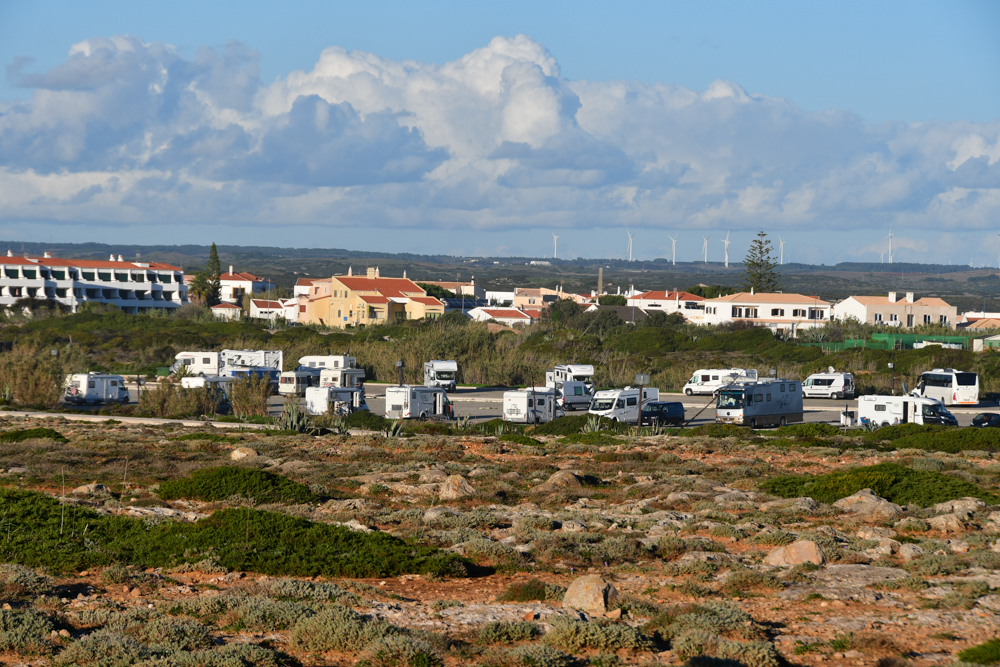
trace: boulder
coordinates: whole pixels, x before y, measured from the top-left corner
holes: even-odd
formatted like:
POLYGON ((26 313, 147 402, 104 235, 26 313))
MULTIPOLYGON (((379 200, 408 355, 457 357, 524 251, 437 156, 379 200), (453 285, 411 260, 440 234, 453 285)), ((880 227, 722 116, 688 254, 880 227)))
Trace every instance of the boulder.
POLYGON ((898 505, 876 495, 869 489, 863 489, 854 494, 836 501, 833 506, 843 511, 853 513, 856 518, 863 521, 881 521, 895 518, 903 513, 903 509, 898 505))
POLYGON ((587 575, 578 578, 571 583, 564 596, 562 603, 564 608, 581 610, 591 614, 603 614, 612 609, 619 597, 617 589, 611 584, 598 575, 587 575))
POLYGON ((552 493, 561 488, 577 488, 582 487, 582 480, 578 475, 571 471, 567 470, 560 470, 552 475, 544 482, 534 487, 529 491, 532 493, 552 493))
POLYGON ((766 556, 763 562, 768 565, 775 566, 794 566, 808 562, 817 565, 821 565, 825 562, 825 558, 820 548, 815 542, 808 540, 799 540, 790 544, 775 549, 766 556))
POLYGON ((240 447, 233 450, 230 454, 231 460, 236 461, 242 460, 247 458, 256 457, 259 455, 257 451, 248 447, 240 447))
POLYGON ((986 506, 984 502, 976 498, 966 497, 960 499, 952 500, 936 504, 931 509, 938 514, 951 513, 969 515, 973 514, 981 508, 986 506))
POLYGON ((418 483, 440 483, 445 482, 448 477, 447 473, 440 469, 432 468, 418 472, 418 483))
POLYGON ((856 536, 860 539, 868 540, 872 539, 893 538, 897 536, 897 532, 893 529, 882 527, 865 526, 856 531, 856 536))
POLYGON ((441 517, 452 516, 459 516, 461 513, 456 509, 444 506, 438 506, 427 509, 422 518, 424 523, 430 523, 441 517))
POLYGON ((560 530, 562 532, 585 532, 587 529, 587 525, 585 522, 578 520, 563 521, 560 530))
POLYGON ((467 475, 468 477, 473 478, 487 476, 492 472, 489 469, 480 467, 474 467, 467 475))
POLYGON ((99 493, 110 493, 111 489, 108 487, 95 481, 90 484, 80 486, 73 489, 72 493, 82 495, 93 495, 99 493))
POLYGON ((812 512, 818 509, 819 505, 814 499, 807 497, 783 499, 762 503, 759 508, 763 511, 776 510, 781 511, 804 512, 812 512))
POLYGON ((933 529, 943 532, 958 533, 963 532, 967 529, 963 518, 954 513, 944 514, 927 519, 927 521, 933 529))
POLYGON ((475 489, 465 478, 460 475, 450 475, 440 483, 438 495, 443 500, 451 500, 458 499, 470 496, 476 493, 475 489))
POLYGON ((899 546, 898 552, 904 561, 910 561, 920 556, 924 553, 924 549, 916 544, 904 543, 899 546))

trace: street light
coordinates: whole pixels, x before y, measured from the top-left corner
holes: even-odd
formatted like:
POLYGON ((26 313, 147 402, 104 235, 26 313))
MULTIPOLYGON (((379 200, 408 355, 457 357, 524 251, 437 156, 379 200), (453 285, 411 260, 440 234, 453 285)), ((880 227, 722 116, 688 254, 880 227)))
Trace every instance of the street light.
POLYGON ((635 378, 635 382, 639 387, 638 409, 637 424, 641 429, 641 415, 643 404, 643 386, 649 384, 650 380, 650 376, 647 374, 636 374, 635 378))
POLYGON ((395 365, 398 370, 399 377, 399 381, 398 386, 403 386, 403 376, 405 365, 404 360, 396 360, 395 365))

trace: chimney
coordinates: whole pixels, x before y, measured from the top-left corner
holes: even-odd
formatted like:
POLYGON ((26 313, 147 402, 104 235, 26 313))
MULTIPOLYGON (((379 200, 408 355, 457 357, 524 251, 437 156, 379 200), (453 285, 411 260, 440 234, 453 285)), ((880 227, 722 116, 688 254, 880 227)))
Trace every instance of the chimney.
POLYGON ((352 268, 353 267, 349 266, 347 276, 349 276, 349 277, 353 275, 352 272, 352 268))
POLYGON ((119 253, 117 260, 119 262, 123 262, 123 256, 120 254, 119 253))
POLYGON ((403 274, 403 279, 407 279, 407 276, 405 268, 403 274))
POLYGON ((47 259, 52 257, 50 252, 46 251, 44 252, 43 253, 43 258, 45 258, 47 259))
POLYGON ((14 256, 12 250, 8 249, 7 253, 7 257, 12 257, 14 256))
POLYGON ((751 288, 750 294, 753 295, 754 293, 754 288, 752 285, 751 288))
POLYGON ((229 265, 229 269, 228 272, 229 274, 233 274, 233 265, 229 265))
POLYGON ((897 293, 895 292, 889 292, 888 295, 888 301, 891 303, 895 303, 897 299, 897 293))
POLYGON ((368 267, 366 273, 366 278, 371 279, 375 278, 376 276, 376 269, 373 267, 368 267))
POLYGON ((380 277, 379 268, 380 267, 376 267, 375 270, 375 278, 379 278, 380 277))
POLYGON ((115 257, 113 253, 109 256, 109 261, 113 262, 115 261, 115 257))
POLYGON ((603 294, 603 267, 599 267, 598 283, 597 290, 597 295, 603 294))
POLYGON ((914 303, 914 293, 910 292, 906 292, 905 299, 907 303, 914 303))

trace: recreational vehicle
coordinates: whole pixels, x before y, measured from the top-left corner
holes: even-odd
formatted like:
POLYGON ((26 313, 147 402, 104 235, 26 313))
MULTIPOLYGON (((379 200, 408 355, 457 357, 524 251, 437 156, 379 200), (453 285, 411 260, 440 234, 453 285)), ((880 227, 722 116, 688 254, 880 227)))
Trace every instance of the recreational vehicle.
POLYGON ((345 416, 356 411, 369 409, 365 400, 364 393, 358 389, 329 387, 308 387, 305 391, 305 403, 307 413, 311 415, 331 414, 345 416))
POLYGON ((266 367, 281 372, 283 367, 283 352, 279 350, 223 350, 219 352, 207 352, 189 351, 179 352, 175 357, 175 362, 170 368, 172 374, 183 368, 187 375, 230 375, 233 368, 257 368, 266 367))
POLYGON ((546 386, 553 387, 559 382, 573 381, 582 382, 586 387, 588 392, 593 396, 594 388, 593 380, 594 372, 594 367, 591 365, 573 364, 556 365, 552 371, 546 371, 546 386))
POLYGON ((584 410, 588 409, 592 399, 591 393, 583 382, 575 381, 556 381, 555 388, 557 393, 556 400, 560 407, 567 411, 574 411, 580 409, 584 410))
POLYGON ((350 388, 355 388, 362 389, 366 373, 364 369, 349 367, 341 367, 339 368, 325 368, 320 371, 318 378, 318 386, 323 387, 350 388))
POLYGON ((921 374, 914 392, 918 396, 936 399, 946 405, 976 405, 979 401, 979 382, 977 373, 957 371, 950 369, 935 369, 921 374))
POLYGON ((729 368, 731 369, 698 369, 683 387, 684 393, 689 396, 696 395, 712 395, 722 388, 737 382, 753 382, 757 380, 757 371, 752 369, 729 368))
POLYGON ((601 390, 595 393, 589 408, 589 413, 610 419, 617 422, 636 423, 640 414, 640 409, 650 402, 659 401, 659 389, 651 387, 642 387, 641 407, 640 405, 639 388, 626 387, 622 389, 601 390))
POLYGON ((458 366, 456 361, 452 360, 433 360, 424 363, 424 386, 429 387, 439 387, 449 391, 454 392, 456 388, 458 366))
POLYGON ((299 370, 338 368, 357 368, 356 358, 351 356, 343 355, 308 355, 303 357, 299 358, 299 370))
POLYGON ((307 371, 287 371, 280 374, 278 382, 278 393, 281 395, 305 396, 306 390, 310 387, 316 386, 319 382, 319 376, 313 372, 307 371))
POLYGON ((442 419, 452 419, 454 415, 453 407, 443 389, 411 385, 387 386, 385 397, 385 417, 391 419, 427 418, 442 419))
POLYGON ((116 403, 127 404, 129 400, 129 393, 122 376, 93 373, 86 374, 73 374, 66 377, 64 400, 68 403, 79 404, 91 404, 116 403))
POLYGON ((265 378, 269 380, 273 391, 278 391, 279 371, 268 367, 236 367, 228 369, 226 376, 230 377, 236 380, 255 377, 265 378))
POLYGON ((723 389, 718 393, 716 401, 716 422, 744 425, 754 428, 771 425, 782 426, 789 422, 803 422, 803 397, 801 383, 791 380, 770 378, 754 382, 739 382, 723 389))
POLYGON ((802 384, 804 396, 809 398, 852 399, 855 393, 855 387, 853 375, 849 373, 835 372, 834 367, 829 367, 827 373, 816 373, 809 376, 802 384))
POLYGON ((864 425, 880 427, 905 423, 950 425, 957 426, 957 420, 944 406, 940 400, 912 395, 898 396, 866 395, 858 398, 858 419, 864 425))
POLYGON ((181 378, 181 388, 186 390, 203 388, 213 393, 216 399, 219 411, 224 412, 230 410, 229 386, 233 379, 231 376, 193 376, 181 378))
POLYGON ((558 404, 556 399, 557 391, 551 387, 532 387, 525 389, 504 392, 502 418, 505 421, 529 424, 546 423, 564 415, 564 411, 558 404))

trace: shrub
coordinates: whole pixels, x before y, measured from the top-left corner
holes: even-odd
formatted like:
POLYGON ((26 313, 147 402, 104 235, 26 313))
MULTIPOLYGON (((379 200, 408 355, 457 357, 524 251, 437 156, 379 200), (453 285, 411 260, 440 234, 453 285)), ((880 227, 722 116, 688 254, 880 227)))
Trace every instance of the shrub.
POLYGON ((157 384, 154 388, 145 390, 140 393, 136 411, 137 416, 143 416, 174 419, 218 414, 220 405, 220 394, 211 387, 184 389, 177 383, 165 381, 157 384))
POLYGON ((513 622, 503 621, 495 621, 481 628, 478 634, 479 641, 487 644, 504 643, 512 643, 531 639, 541 634, 541 630, 537 624, 526 621, 517 621, 513 622))
POLYGON ((30 599, 52 593, 54 583, 51 578, 37 573, 33 570, 13 563, 0 565, 0 598, 7 599, 30 599))
POLYGON ((993 639, 984 643, 970 647, 962 651, 958 655, 959 659, 965 662, 977 664, 988 665, 1000 663, 1000 639, 993 639))
POLYGON ((148 622, 137 624, 126 633, 155 651, 165 651, 169 652, 205 648, 213 644, 207 628, 199 622, 189 619, 180 619, 158 616, 153 616, 148 622))
POLYGON ((90 667, 128 667, 142 660, 149 659, 153 655, 150 649, 131 637, 117 633, 100 631, 90 634, 71 644, 55 658, 54 664, 60 665, 90 667))
POLYGON ((389 635, 378 640, 367 649, 368 657, 367 663, 375 667, 441 667, 443 663, 442 659, 428 642, 414 637, 398 635, 389 635))
POLYGON ((783 426, 771 431, 769 435, 780 437, 797 437, 801 438, 824 437, 834 436, 840 434, 840 429, 830 424, 822 423, 801 423, 783 426))
POLYGON ((172 441, 206 441, 214 443, 236 443, 241 442, 239 438, 231 436, 226 436, 215 433, 189 433, 169 439, 172 441))
POLYGON ((344 607, 333 606, 312 617, 302 620, 294 626, 291 635, 292 645, 299 649, 312 652, 339 651, 357 651, 362 650, 374 642, 389 636, 403 634, 402 629, 382 621, 372 620, 344 607))
POLYGON ((642 650, 649 650, 653 648, 653 641, 635 629, 627 625, 611 624, 603 625, 593 622, 560 619, 555 621, 552 630, 545 635, 543 641, 548 644, 572 652, 578 652, 584 649, 611 650, 625 649, 642 650))
POLYGON ((55 408, 61 399, 65 373, 59 358, 51 355, 49 346, 36 346, 16 345, 11 351, 0 355, 0 391, 9 389, 12 403, 18 406, 44 408, 55 408))
POLYGON ((518 602, 543 601, 547 599, 546 595, 547 591, 546 584, 537 578, 532 578, 523 582, 514 582, 510 584, 506 590, 497 597, 497 601, 508 602, 518 602))
POLYGON ((818 476, 803 475, 772 478, 761 483, 759 488, 778 496, 788 498, 808 496, 820 502, 830 503, 853 494, 862 489, 869 488, 876 494, 898 504, 905 505, 912 503, 923 507, 963 497, 976 497, 990 504, 1000 502, 1000 497, 984 490, 974 484, 935 471, 917 471, 894 463, 882 463, 872 466, 860 467, 818 476))
POLYGON ((755 437, 754 433, 751 429, 731 424, 723 424, 709 423, 681 431, 680 435, 687 437, 705 437, 716 438, 737 437, 741 439, 749 439, 755 437))
POLYGON ((495 659, 486 661, 485 665, 496 665, 500 667, 574 667, 578 661, 571 655, 558 650, 544 644, 527 644, 510 650, 502 654, 495 659))
POLYGON ((235 379, 229 383, 229 396, 233 414, 239 418, 256 417, 268 417, 268 401, 272 391, 272 384, 269 378, 262 376, 247 376, 235 379))
POLYGON ((349 604, 353 604, 360 600, 356 595, 335 584, 325 582, 307 581, 282 578, 258 583, 258 587, 272 597, 283 599, 326 601, 339 601, 349 604))
POLYGON ((776 589, 782 588, 781 582, 771 574, 752 570, 737 570, 730 573, 723 585, 723 591, 730 596, 740 595, 744 594, 749 590, 761 588, 776 589))
POLYGON ((208 501, 217 501, 238 495, 253 499, 258 503, 287 503, 292 504, 314 502, 319 498, 306 486, 280 475, 260 470, 224 466, 199 470, 188 477, 169 480, 160 484, 158 495, 165 500, 172 500, 181 498, 208 501))
POLYGON ((393 423, 392 421, 368 411, 362 410, 351 413, 343 418, 343 422, 346 427, 351 428, 380 432, 393 423))
POLYGON ((0 442, 5 443, 15 443, 24 441, 30 439, 51 439, 57 442, 63 443, 68 442, 67 438, 58 432, 49 428, 40 427, 36 428, 7 431, 0 434, 0 442))
POLYGON ((518 433, 508 433, 501 435, 498 439, 499 441, 512 443, 527 446, 538 447, 543 445, 540 441, 528 436, 518 433))
POLYGON ((31 609, 19 610, 0 609, 0 651, 9 651, 24 654, 30 654, 45 653, 51 648, 47 640, 54 627, 53 623, 44 615, 31 609))
MULTIPOLYGON (((175 665, 179 667, 291 667, 299 663, 271 649, 256 645, 243 643, 231 643, 207 651, 189 652, 176 652, 163 662, 163 667, 171 667, 175 665)), ((151 661, 148 665, 160 664, 151 661)))

